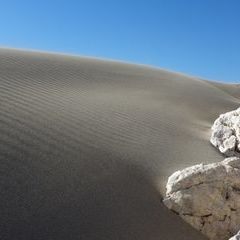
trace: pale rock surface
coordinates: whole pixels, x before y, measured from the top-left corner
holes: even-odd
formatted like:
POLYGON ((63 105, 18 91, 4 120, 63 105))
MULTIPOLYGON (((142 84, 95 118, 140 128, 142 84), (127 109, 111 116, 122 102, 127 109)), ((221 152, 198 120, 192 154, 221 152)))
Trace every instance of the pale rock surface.
POLYGON ((236 235, 229 239, 230 240, 240 240, 240 230, 236 235))
POLYGON ((220 150, 220 152, 227 156, 240 156, 240 108, 237 108, 239 109, 223 114, 222 113, 219 117, 214 123, 212 127, 211 143, 220 150))
POLYGON ((201 164, 178 171, 171 175, 168 180, 167 187, 166 197, 163 201, 166 206, 181 216, 187 222, 207 236, 212 240, 226 240, 237 233, 240 227, 240 158, 234 157, 225 159, 223 162, 208 164, 201 164))

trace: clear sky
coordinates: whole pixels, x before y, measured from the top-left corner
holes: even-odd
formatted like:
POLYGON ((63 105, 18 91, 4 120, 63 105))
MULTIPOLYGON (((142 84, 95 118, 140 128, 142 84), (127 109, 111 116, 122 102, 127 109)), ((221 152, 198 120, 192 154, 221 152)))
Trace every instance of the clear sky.
POLYGON ((121 0, 117 1, 111 0, 63 0, 43 0, 39 1, 15 0, 0 1, 0 46, 19 48, 26 48, 108 58, 153 65, 172 70, 198 76, 209 79, 233 82, 240 82, 240 0, 121 0))

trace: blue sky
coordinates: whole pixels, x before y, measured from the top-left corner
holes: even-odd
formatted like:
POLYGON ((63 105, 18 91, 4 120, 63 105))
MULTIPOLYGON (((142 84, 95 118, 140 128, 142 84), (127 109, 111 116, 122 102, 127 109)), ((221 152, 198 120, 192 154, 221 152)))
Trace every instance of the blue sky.
POLYGON ((240 82, 240 0, 235 0, 126 0, 117 1, 109 0, 89 0, 83 1, 79 0, 57 1, 52 0, 30 1, 8 1, 0 1, 0 46, 19 48, 24 48, 100 57, 153 65, 172 70, 198 76, 209 79, 233 82, 240 82))

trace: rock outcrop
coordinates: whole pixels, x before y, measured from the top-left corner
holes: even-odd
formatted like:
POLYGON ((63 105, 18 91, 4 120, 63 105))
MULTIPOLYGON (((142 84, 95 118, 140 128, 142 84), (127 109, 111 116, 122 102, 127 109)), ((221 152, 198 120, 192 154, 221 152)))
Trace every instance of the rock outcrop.
POLYGON ((222 114, 219 117, 214 123, 212 127, 212 133, 210 141, 221 153, 229 157, 221 162, 209 164, 201 164, 190 167, 174 173, 169 177, 166 188, 166 196, 163 201, 166 206, 173 211, 178 214, 187 222, 207 236, 211 240, 240 240, 240 232, 238 232, 240 228, 240 107, 237 110, 222 114))
POLYGON ((240 226, 240 158, 234 157, 230 157, 221 162, 206 165, 201 164, 184 169, 176 172, 168 178, 166 197, 163 202, 169 208, 182 217, 182 218, 204 234, 211 240, 226 240, 235 234, 236 234, 240 226))
POLYGON ((237 108, 239 109, 223 114, 222 113, 219 117, 214 123, 212 127, 212 135, 210 140, 212 144, 220 150, 220 152, 227 156, 239 156, 240 158, 240 108, 237 108))

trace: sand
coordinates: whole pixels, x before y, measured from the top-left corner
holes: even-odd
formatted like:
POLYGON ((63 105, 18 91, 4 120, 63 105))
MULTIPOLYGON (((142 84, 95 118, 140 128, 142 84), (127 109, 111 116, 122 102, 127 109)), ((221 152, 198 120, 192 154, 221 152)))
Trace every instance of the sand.
POLYGON ((118 240, 173 240, 205 239, 202 235, 165 207, 161 202, 168 176, 176 170, 202 162, 206 163, 221 161, 224 157, 209 143, 210 127, 219 114, 239 107, 240 90, 238 85, 212 82, 181 74, 141 65, 55 54, 8 49, 0 49, 0 191, 1 195, 0 208, 0 240, 73 240, 77 239, 118 240))

